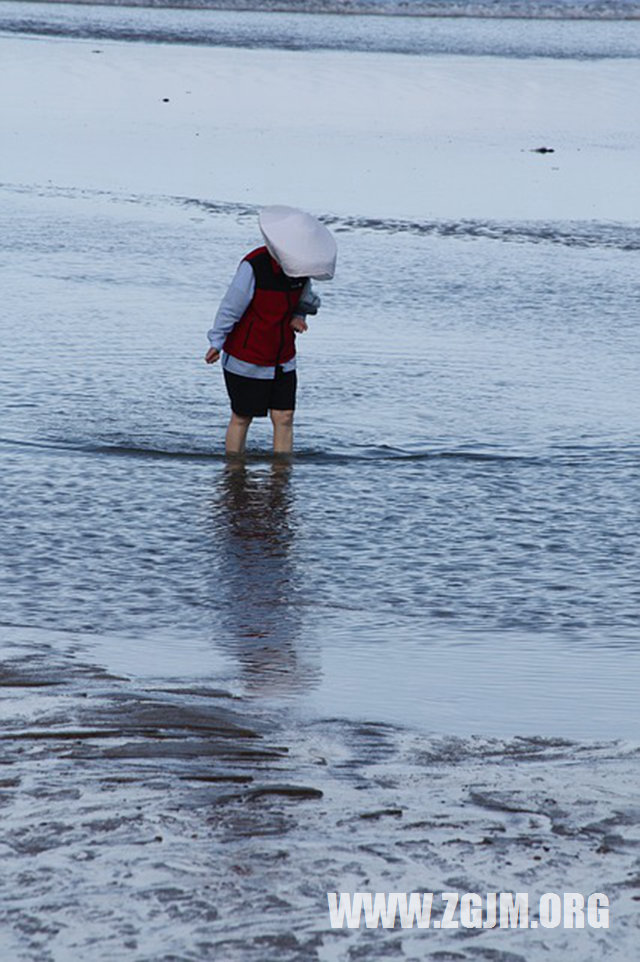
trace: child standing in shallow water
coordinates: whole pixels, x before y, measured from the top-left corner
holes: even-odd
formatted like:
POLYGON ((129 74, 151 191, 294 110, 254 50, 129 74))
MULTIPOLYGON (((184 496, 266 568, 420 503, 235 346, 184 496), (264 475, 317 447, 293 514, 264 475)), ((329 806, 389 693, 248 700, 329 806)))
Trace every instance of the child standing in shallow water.
POLYGON ((213 326, 208 333, 210 347, 205 357, 206 363, 213 364, 222 356, 223 373, 232 411, 226 435, 226 454, 240 454, 244 452, 247 433, 253 418, 270 416, 273 424, 273 453, 288 453, 292 451, 294 415, 297 383, 295 353, 295 336, 307 330, 306 316, 317 312, 320 301, 311 288, 310 278, 329 279, 335 271, 336 245, 331 233, 312 216, 290 207, 272 207, 261 211, 260 226, 266 246, 257 248, 244 257, 218 310, 213 326))

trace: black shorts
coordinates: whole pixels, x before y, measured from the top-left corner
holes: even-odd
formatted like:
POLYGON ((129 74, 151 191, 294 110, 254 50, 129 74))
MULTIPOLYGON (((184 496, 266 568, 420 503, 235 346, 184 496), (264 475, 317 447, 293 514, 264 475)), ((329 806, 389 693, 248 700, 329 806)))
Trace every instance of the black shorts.
POLYGON ((294 410, 295 406, 297 382, 296 371, 283 372, 281 367, 277 367, 274 379, 266 379, 241 376, 224 370, 224 378, 232 409, 235 414, 246 417, 266 417, 269 410, 294 410))

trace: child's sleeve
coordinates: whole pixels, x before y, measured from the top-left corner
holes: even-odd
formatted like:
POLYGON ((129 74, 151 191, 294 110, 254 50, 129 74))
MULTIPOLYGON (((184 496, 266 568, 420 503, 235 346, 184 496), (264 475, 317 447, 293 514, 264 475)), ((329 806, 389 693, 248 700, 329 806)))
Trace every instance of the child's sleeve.
POLYGON ((212 326, 207 333, 208 340, 213 348, 221 350, 227 336, 245 313, 255 293, 255 279, 253 269, 247 261, 242 261, 239 266, 229 287, 220 304, 212 326))
POLYGON ((303 289, 301 297, 296 308, 296 316, 300 316, 315 315, 321 305, 321 298, 313 291, 312 287, 311 280, 307 280, 303 289))

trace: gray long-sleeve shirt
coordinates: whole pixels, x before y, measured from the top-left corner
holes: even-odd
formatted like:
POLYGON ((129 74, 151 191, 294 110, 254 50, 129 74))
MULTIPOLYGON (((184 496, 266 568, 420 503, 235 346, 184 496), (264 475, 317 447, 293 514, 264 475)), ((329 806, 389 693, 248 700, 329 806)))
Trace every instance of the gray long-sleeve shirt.
MULTIPOLYGON (((255 278, 253 270, 249 262, 242 260, 228 289, 220 304, 212 327, 207 333, 208 340, 214 349, 221 350, 227 336, 245 313, 255 293, 255 278)), ((223 351, 222 356, 222 367, 232 373, 247 377, 271 379, 275 376, 275 368, 271 366, 262 366, 241 360, 223 351)), ((295 356, 281 366, 284 372, 294 370, 296 366, 295 356)), ((306 282, 302 292, 301 300, 308 299, 312 294, 310 281, 306 282)), ((304 315, 304 311, 300 309, 299 314, 304 315)))

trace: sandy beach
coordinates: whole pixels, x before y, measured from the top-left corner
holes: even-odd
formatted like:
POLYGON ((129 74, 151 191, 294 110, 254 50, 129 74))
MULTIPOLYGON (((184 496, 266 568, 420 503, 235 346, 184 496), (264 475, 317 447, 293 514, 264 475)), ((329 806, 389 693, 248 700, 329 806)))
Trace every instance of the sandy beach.
POLYGON ((5 86, 1 108, 5 139, 2 162, 2 182, 182 196, 257 204, 287 202, 324 213, 411 218, 587 219, 633 221, 640 219, 637 177, 640 160, 640 134, 634 121, 640 66, 637 60, 574 61, 440 56, 426 59, 392 54, 225 49, 4 36, 0 40, 5 86), (542 146, 556 151, 545 155, 531 152, 542 146))

